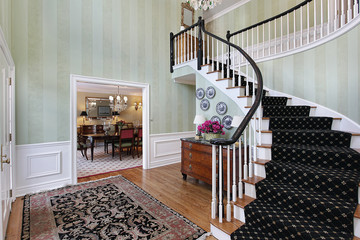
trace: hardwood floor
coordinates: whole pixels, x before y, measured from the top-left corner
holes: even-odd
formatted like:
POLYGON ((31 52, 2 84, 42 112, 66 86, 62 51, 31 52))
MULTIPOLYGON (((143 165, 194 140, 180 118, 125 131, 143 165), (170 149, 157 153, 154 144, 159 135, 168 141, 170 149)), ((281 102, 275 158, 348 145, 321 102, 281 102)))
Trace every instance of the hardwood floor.
MULTIPOLYGON (((157 199, 169 207, 173 209, 193 222, 202 228, 206 231, 210 231, 210 214, 211 192, 211 186, 195 179, 189 176, 185 182, 182 178, 182 175, 180 171, 180 163, 148 170, 143 170, 141 167, 105 174, 80 179, 79 182, 92 181, 111 176, 119 175, 120 174, 140 187, 157 199)), ((21 197, 16 199, 12 206, 12 210, 7 230, 7 239, 15 240, 20 239, 21 233, 23 199, 21 197)), ((216 238, 210 237, 208 240, 216 238)))

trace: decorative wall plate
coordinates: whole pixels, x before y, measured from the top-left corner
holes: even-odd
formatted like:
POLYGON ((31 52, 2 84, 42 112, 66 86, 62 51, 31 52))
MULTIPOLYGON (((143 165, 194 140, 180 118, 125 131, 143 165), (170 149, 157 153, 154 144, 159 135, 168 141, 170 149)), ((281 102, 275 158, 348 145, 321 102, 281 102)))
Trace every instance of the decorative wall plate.
POLYGON ((227 107, 226 103, 222 102, 219 102, 216 106, 216 110, 219 115, 224 115, 227 111, 227 107))
POLYGON ((200 104, 200 108, 204 111, 208 110, 210 106, 210 102, 206 99, 202 99, 204 100, 201 100, 200 104))
POLYGON ((218 121, 219 124, 221 124, 221 120, 220 117, 216 116, 213 116, 211 119, 211 121, 218 121))
POLYGON ((196 95, 197 99, 201 100, 202 99, 204 98, 205 94, 205 92, 203 88, 198 88, 196 91, 196 95))
POLYGON ((214 87, 211 86, 207 88, 206 91, 206 97, 210 99, 214 98, 216 93, 216 89, 215 91, 214 87))
POLYGON ((233 127, 231 126, 233 118, 231 116, 227 115, 222 119, 222 123, 226 129, 230 129, 233 127))

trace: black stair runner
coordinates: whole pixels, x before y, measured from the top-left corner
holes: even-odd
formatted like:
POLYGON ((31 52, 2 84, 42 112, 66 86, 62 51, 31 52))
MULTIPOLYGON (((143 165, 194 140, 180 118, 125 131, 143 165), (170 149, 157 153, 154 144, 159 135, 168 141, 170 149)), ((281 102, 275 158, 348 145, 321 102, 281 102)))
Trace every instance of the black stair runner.
POLYGON ((287 100, 283 97, 263 97, 263 115, 270 118, 269 128, 272 132, 272 160, 265 165, 266 173, 266 179, 256 184, 256 191, 257 199, 245 207, 246 223, 231 235, 231 239, 353 239, 353 219, 358 200, 358 189, 360 181, 360 153, 350 148, 351 134, 344 132, 331 130, 333 118, 325 117, 309 117, 310 106, 285 106, 287 100))

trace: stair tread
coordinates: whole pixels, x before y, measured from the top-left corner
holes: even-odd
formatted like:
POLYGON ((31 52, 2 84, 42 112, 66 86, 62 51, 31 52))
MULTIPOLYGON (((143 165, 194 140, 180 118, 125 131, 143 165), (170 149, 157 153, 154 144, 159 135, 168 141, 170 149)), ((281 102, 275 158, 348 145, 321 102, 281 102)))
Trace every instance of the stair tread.
MULTIPOLYGON (((295 106, 293 107, 298 106, 304 106, 302 105, 287 105, 283 107, 295 106)), ((317 108, 317 106, 310 106, 310 108, 317 108)), ((253 106, 245 106, 245 108, 250 108, 253 106)), ((271 106, 270 104, 269 106, 271 106)), ((263 109, 263 106, 262 107, 263 109)))
POLYGON ((237 207, 238 206, 242 208, 246 208, 244 207, 249 204, 255 200, 255 198, 253 198, 244 194, 243 197, 244 198, 237 198, 236 202, 234 203, 237 207))
POLYGON ((264 148, 271 148, 272 146, 272 144, 260 144, 262 145, 257 145, 257 147, 264 148))
POLYGON ((206 73, 208 74, 220 72, 222 71, 220 70, 217 70, 208 72, 206 73))
POLYGON ((258 159, 255 161, 252 162, 260 165, 264 165, 272 160, 260 159, 258 159))
POLYGON ((210 64, 204 64, 200 66, 202 67, 211 65, 213 64, 208 63, 210 64))
POLYGON ((254 177, 250 177, 247 179, 242 179, 243 182, 248 183, 254 185, 259 182, 265 179, 265 178, 258 176, 252 176, 254 177))
POLYGON ((233 87, 228 87, 225 89, 232 89, 241 88, 245 88, 245 86, 235 86, 233 87))
POLYGON ((359 218, 360 220, 360 204, 358 204, 354 215, 355 218, 359 218))
POLYGON ((219 78, 221 79, 216 79, 216 81, 230 80, 233 78, 219 78))
MULTIPOLYGON (((262 120, 270 120, 270 117, 262 117, 262 120)), ((334 118, 332 119, 334 120, 342 120, 342 118, 336 118, 338 117, 334 118)), ((308 116, 311 117, 318 117, 316 116, 308 116)), ((259 118, 256 118, 257 121, 259 118)), ((254 119, 253 117, 252 119, 254 119)))
MULTIPOLYGON (((290 130, 285 129, 281 129, 281 130, 286 131, 300 131, 298 132, 304 131, 321 132, 325 131, 330 132, 338 132, 349 133, 353 135, 351 136, 360 136, 360 133, 349 132, 336 130, 294 130, 288 129, 290 130)), ((261 130, 261 133, 272 133, 273 130, 261 130)), ((259 132, 259 130, 255 130, 258 132, 259 132)))
POLYGON ((229 235, 230 235, 239 228, 243 225, 246 224, 232 217, 231 222, 227 222, 225 217, 223 218, 223 222, 221 223, 219 222, 219 218, 217 217, 214 219, 210 218, 210 223, 224 232, 229 235))

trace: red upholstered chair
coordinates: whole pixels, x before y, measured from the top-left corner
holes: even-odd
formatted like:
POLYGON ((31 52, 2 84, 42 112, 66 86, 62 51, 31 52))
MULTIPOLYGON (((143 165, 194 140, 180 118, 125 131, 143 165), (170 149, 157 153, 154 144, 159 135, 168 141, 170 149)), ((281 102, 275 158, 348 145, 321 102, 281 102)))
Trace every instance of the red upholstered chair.
POLYGON ((114 142, 113 144, 113 148, 112 155, 114 158, 114 152, 115 148, 119 148, 119 158, 121 161, 121 153, 124 148, 125 148, 131 152, 133 159, 134 157, 134 150, 133 152, 134 144, 134 129, 132 128, 130 129, 122 129, 120 130, 119 141, 118 143, 114 142))
POLYGON ((136 140, 137 148, 137 154, 139 158, 139 146, 143 147, 142 146, 142 135, 143 137, 142 132, 142 128, 139 128, 138 131, 137 142, 136 140))

